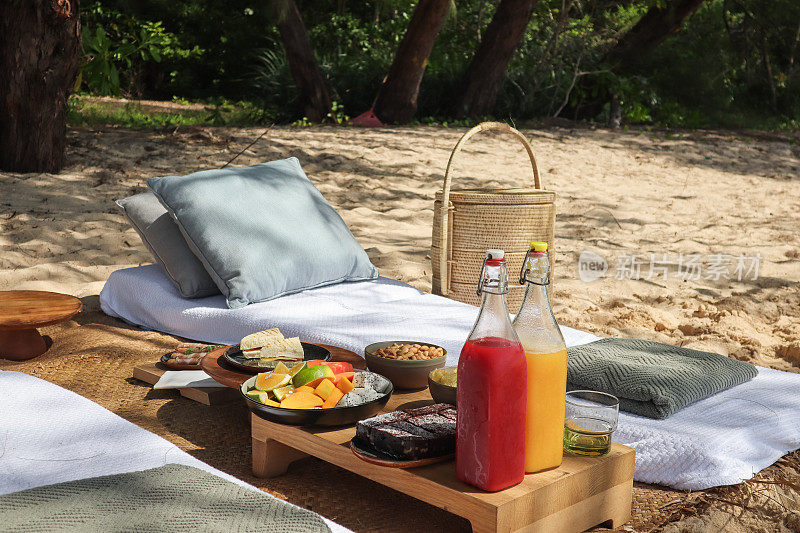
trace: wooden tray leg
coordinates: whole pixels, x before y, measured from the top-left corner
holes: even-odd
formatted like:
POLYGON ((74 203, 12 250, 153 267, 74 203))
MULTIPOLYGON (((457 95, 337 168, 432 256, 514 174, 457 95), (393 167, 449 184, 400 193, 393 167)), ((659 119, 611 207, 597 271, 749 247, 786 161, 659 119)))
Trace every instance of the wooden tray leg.
POLYGON ((0 358, 20 361, 30 359, 38 356, 47 351, 47 346, 44 339, 35 328, 22 330, 0 331, 0 358))
POLYGON ((274 477, 286 473, 290 463, 309 456, 305 453, 285 445, 273 439, 261 440, 252 437, 252 472, 257 477, 274 477))
POLYGON ((495 533, 499 531, 499 525, 496 521, 494 522, 487 521, 486 519, 475 519, 470 521, 472 528, 472 533, 495 533))

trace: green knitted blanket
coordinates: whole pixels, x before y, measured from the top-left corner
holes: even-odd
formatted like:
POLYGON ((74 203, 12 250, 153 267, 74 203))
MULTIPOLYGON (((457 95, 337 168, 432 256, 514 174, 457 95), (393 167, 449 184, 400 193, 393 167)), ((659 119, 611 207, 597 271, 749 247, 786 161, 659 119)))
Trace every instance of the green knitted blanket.
POLYGON ((41 532, 73 532, 102 531, 150 532, 161 531, 195 533, 199 531, 276 533, 291 532, 330 532, 329 528, 319 515, 292 505, 263 493, 255 492, 201 470, 187 466, 173 464, 151 470, 84 479, 40 487, 0 496, 0 531, 41 532))
POLYGON ((758 373, 754 365, 717 354, 678 347, 640 339, 605 338, 588 344, 568 348, 568 390, 585 389, 600 391, 615 395, 620 399, 620 409, 642 416, 659 419, 666 418, 689 404, 754 378, 758 373))

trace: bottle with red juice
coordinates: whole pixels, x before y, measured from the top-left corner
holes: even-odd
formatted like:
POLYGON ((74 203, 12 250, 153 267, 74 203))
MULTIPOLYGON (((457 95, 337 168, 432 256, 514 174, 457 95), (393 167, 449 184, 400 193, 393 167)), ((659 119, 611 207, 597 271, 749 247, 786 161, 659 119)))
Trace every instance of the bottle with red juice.
POLYGON ((458 367, 457 410, 456 473, 460 480, 487 491, 498 491, 519 483, 523 480, 525 472, 525 434, 527 406, 527 367, 523 348, 511 324, 505 299, 508 289, 508 276, 503 250, 488 250, 478 285, 478 294, 483 296, 482 306, 475 324, 461 352, 458 367))

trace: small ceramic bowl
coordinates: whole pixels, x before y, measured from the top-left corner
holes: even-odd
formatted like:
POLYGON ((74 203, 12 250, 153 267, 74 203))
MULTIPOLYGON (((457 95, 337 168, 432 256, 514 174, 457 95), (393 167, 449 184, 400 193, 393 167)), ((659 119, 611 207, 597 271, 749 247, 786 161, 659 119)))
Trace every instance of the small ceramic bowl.
POLYGON ((433 369, 441 368, 445 365, 447 352, 442 348, 444 355, 432 359, 418 360, 402 360, 386 358, 374 355, 379 349, 388 347, 395 343, 400 344, 421 344, 441 348, 440 346, 427 342, 402 340, 404 341, 387 341, 370 344, 365 349, 365 357, 367 368, 371 371, 382 375, 390 380, 397 389, 425 389, 428 385, 428 375, 433 369))
MULTIPOLYGON (((428 378, 429 390, 432 397, 436 403, 446 403, 456 405, 457 391, 457 387, 445 385, 433 380, 430 375, 433 371, 430 372, 428 378)), ((446 370, 456 369, 458 367, 452 366, 450 367, 442 367, 446 370)))

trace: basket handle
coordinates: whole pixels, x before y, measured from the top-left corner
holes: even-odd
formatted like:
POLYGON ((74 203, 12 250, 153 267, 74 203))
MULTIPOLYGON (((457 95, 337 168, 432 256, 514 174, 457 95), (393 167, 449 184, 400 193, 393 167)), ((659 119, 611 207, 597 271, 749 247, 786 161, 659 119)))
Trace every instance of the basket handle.
POLYGON ((466 141, 479 132, 488 131, 503 131, 511 134, 522 143, 529 157, 532 168, 535 188, 540 190, 542 187, 532 147, 524 135, 514 128, 504 123, 494 122, 484 122, 477 125, 468 131, 459 139, 450 156, 445 174, 442 193, 441 214, 441 234, 440 245, 441 249, 440 260, 440 294, 447 295, 449 273, 448 264, 448 230, 449 200, 452 178, 451 173, 456 154, 460 152, 466 141))

